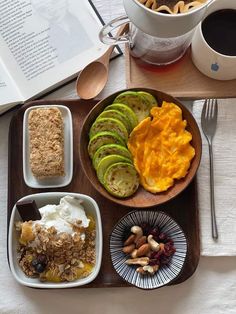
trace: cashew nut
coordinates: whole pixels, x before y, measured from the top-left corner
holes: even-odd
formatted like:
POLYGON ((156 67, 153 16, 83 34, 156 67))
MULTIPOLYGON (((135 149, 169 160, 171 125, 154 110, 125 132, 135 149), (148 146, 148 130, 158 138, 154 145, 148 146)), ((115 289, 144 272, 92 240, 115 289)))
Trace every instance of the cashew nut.
POLYGON ((148 265, 147 266, 143 266, 143 270, 151 274, 153 274, 158 270, 159 266, 157 265, 152 266, 148 265))
POLYGON ((144 266, 148 265, 149 261, 149 258, 147 257, 142 257, 140 258, 129 259, 124 262, 129 265, 139 265, 144 266))
POLYGON ((136 243, 138 239, 142 237, 143 235, 143 231, 141 227, 137 226, 133 226, 131 229, 131 232, 136 235, 134 242, 136 243))
POLYGON ((159 266, 157 265, 149 266, 151 265, 145 265, 147 266, 139 267, 135 270, 140 274, 147 274, 145 273, 155 274, 155 273, 159 268, 159 266))
POLYGON ((150 244, 151 249, 156 252, 159 251, 160 247, 159 243, 157 242, 153 239, 153 235, 149 235, 147 239, 149 244, 150 244))

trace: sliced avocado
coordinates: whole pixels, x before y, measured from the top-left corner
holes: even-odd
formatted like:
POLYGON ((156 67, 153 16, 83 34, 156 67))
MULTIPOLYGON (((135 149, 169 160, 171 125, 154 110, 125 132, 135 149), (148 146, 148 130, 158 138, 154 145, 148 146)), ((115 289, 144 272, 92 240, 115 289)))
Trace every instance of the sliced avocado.
POLYGON ((120 135, 115 132, 105 131, 101 132, 99 132, 92 137, 89 142, 88 147, 88 151, 90 158, 94 158, 93 157, 97 149, 103 145, 107 144, 111 144, 113 143, 118 144, 124 146, 126 145, 122 138, 121 139, 120 135))
POLYGON ((151 94, 147 92, 143 91, 138 91, 137 93, 145 98, 148 102, 150 106, 150 108, 151 108, 158 105, 158 103, 155 97, 151 94))
POLYGON ((120 103, 128 105, 135 113, 138 119, 138 122, 140 122, 148 116, 149 116, 150 112, 150 108, 151 109, 148 101, 141 95, 134 91, 127 91, 120 94, 115 98, 114 103, 120 103))
POLYGON ((136 115, 132 109, 128 106, 124 104, 116 103, 114 103, 108 106, 104 109, 105 111, 110 110, 117 110, 125 115, 129 120, 131 124, 132 128, 132 129, 138 124, 138 120, 136 115))
POLYGON ((97 119, 102 118, 114 118, 120 120, 125 126, 128 132, 128 134, 132 131, 132 127, 130 122, 128 118, 122 113, 117 110, 111 109, 113 110, 107 110, 102 112, 97 118, 97 119))
POLYGON ((97 175, 99 180, 103 185, 103 181, 104 175, 108 167, 113 164, 119 162, 123 162, 132 164, 132 161, 128 158, 118 155, 114 155, 116 154, 112 155, 111 155, 103 157, 100 161, 97 167, 97 175))
POLYGON ((124 124, 119 120, 112 118, 100 118, 95 120, 90 129, 89 136, 91 138, 97 133, 103 131, 110 131, 110 130, 114 131, 120 135, 125 142, 126 143, 127 143, 128 137, 128 132, 124 124))
POLYGON ((133 165, 131 164, 126 163, 122 162, 118 162, 113 164, 108 167, 104 175, 104 186, 108 192, 115 196, 120 198, 124 198, 130 196, 135 193, 139 186, 139 176, 133 165))
POLYGON ((97 149, 93 157, 93 165, 96 170, 97 168, 97 167, 102 158, 103 158, 110 155, 119 155, 130 159, 131 161, 132 159, 132 158, 131 154, 127 148, 118 144, 105 144, 107 145, 103 145, 98 149, 97 149))

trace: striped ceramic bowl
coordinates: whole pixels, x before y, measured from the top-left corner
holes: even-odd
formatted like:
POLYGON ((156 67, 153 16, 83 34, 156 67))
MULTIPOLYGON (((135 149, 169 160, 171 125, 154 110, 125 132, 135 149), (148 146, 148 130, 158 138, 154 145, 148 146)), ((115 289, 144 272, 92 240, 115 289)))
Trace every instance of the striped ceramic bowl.
POLYGON ((163 212, 159 211, 145 211, 133 211, 124 216, 116 225, 110 237, 110 250, 112 263, 116 271, 122 278, 122 279, 135 286, 142 289, 155 289, 163 286, 169 284, 177 278, 183 267, 185 262, 187 251, 187 243, 185 235, 181 228, 170 216, 163 212), (160 268, 154 275, 142 275, 135 271, 137 267, 128 265, 124 262, 130 257, 122 251, 124 244, 125 238, 131 227, 135 225, 142 225, 143 223, 147 223, 151 226, 156 226, 170 238, 173 240, 176 251, 168 263, 160 268))

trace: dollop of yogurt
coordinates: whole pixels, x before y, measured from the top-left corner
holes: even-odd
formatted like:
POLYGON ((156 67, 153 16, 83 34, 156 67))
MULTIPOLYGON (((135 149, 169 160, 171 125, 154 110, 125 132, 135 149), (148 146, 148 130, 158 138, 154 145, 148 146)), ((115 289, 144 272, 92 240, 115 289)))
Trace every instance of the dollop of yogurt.
POLYGON ((65 232, 73 235, 75 232, 73 227, 82 227, 87 228, 89 225, 90 219, 87 218, 84 208, 81 204, 82 200, 76 198, 68 195, 60 199, 60 204, 56 205, 52 204, 46 205, 40 208, 39 209, 41 215, 41 219, 34 221, 34 225, 39 224, 44 228, 49 228, 54 226, 58 233, 65 232))

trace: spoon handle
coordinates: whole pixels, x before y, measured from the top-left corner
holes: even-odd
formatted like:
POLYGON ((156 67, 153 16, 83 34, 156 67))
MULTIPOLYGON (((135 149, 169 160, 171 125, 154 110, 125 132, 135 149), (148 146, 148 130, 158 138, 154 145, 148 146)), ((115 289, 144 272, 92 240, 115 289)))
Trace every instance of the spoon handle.
MULTIPOLYGON (((111 54, 116 46, 117 45, 113 45, 111 46, 110 46, 108 50, 104 53, 104 55, 100 57, 100 60, 103 60, 109 62, 109 59, 111 54)), ((115 36, 116 37, 118 37, 122 35, 128 31, 129 29, 129 24, 127 23, 122 25, 121 25, 118 30, 115 36)))

